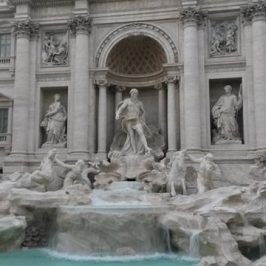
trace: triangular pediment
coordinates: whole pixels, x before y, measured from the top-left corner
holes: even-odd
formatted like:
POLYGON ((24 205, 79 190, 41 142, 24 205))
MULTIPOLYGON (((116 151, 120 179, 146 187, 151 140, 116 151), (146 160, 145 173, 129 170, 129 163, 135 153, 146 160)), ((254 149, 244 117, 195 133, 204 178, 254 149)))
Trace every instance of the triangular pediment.
POLYGON ((9 102, 13 101, 13 99, 1 93, 0 94, 0 102, 9 102))

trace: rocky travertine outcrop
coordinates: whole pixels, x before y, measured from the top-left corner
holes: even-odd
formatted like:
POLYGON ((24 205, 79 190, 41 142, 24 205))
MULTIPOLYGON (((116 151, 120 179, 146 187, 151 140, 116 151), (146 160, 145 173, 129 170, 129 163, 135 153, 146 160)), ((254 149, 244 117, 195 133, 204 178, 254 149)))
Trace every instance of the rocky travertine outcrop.
POLYGON ((6 217, 2 221, 3 234, 0 229, 0 250, 8 250, 22 246, 31 247, 50 246, 60 251, 73 252, 81 254, 102 253, 125 255, 155 251, 163 252, 170 248, 167 244, 171 244, 173 250, 184 252, 192 256, 201 256, 200 266, 234 266, 263 265, 265 258, 259 258, 264 255, 262 248, 265 247, 266 229, 266 182, 258 182, 246 187, 233 186, 217 188, 200 194, 186 195, 181 195, 171 198, 169 194, 148 193, 141 182, 114 182, 104 190, 83 190, 84 187, 43 193, 24 189, 16 189, 13 181, 6 181, 0 184, 0 217, 6 217), (248 250, 255 250, 257 253, 254 264, 248 259, 253 259, 248 250), (1 236, 8 240, 1 240, 1 236), (144 246, 137 244, 144 242, 144 246), (12 214, 11 218, 7 214, 12 214), (22 216, 26 218, 17 217, 22 216))
POLYGON ((149 254, 155 252, 161 253, 166 252, 165 233, 160 226, 157 218, 168 210, 164 208, 159 208, 145 207, 141 208, 137 206, 133 207, 108 207, 104 208, 83 206, 78 208, 72 207, 61 207, 58 211, 56 223, 57 229, 52 240, 52 248, 55 250, 72 254, 86 255, 91 254, 119 255, 134 254, 149 254))
POLYGON ((175 211, 172 211, 160 218, 161 225, 170 231, 171 236, 171 244, 177 249, 192 255, 197 255, 202 258, 200 266, 208 266, 251 265, 252 263, 248 258, 253 257, 247 252, 250 250, 260 250, 263 244, 265 248, 266 230, 266 207, 266 182, 254 183, 248 187, 242 187, 234 186, 215 189, 204 193, 187 196, 179 196, 172 200, 172 203, 175 207, 175 211))
POLYGON ((0 251, 4 251, 11 250, 19 248, 25 237, 26 221, 25 217, 6 216, 1 218, 0 219, 0 251))

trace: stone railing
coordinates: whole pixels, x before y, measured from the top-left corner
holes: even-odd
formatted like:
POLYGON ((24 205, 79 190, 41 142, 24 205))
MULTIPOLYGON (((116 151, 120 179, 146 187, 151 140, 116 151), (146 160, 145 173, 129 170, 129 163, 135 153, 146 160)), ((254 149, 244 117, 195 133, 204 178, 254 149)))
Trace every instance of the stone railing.
POLYGON ((0 133, 0 146, 5 145, 11 145, 11 134, 9 133, 0 133))
POLYGON ((9 57, 0 57, 0 65, 7 65, 11 63, 11 58, 9 57))

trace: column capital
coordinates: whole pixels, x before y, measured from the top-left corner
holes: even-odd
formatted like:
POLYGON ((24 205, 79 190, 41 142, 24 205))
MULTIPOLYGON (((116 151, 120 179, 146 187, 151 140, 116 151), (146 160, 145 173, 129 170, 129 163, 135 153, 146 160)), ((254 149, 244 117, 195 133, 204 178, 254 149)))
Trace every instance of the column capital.
POLYGON ((70 31, 73 35, 80 34, 88 34, 91 32, 91 28, 92 20, 89 16, 77 16, 73 18, 68 22, 68 27, 70 31))
POLYGON ((105 79, 96 79, 94 83, 96 83, 94 84, 100 87, 108 87, 109 85, 108 81, 105 79))
POLYGON ((204 21, 207 15, 198 8, 188 7, 183 9, 180 14, 181 15, 180 17, 184 24, 191 23, 201 25, 204 21))
POLYGON ((266 18, 266 1, 260 1, 258 2, 243 8, 241 10, 242 15, 244 19, 244 22, 249 23, 256 20, 263 19, 265 20, 266 18))
POLYGON ((18 21, 13 24, 13 30, 14 34, 18 37, 30 37, 38 34, 39 32, 39 24, 35 23, 30 20, 26 20, 22 21, 18 21))
POLYGON ((122 92, 126 90, 126 87, 125 86, 121 86, 119 85, 120 86, 115 86, 116 91, 118 92, 122 92))
POLYGON ((161 90, 165 90, 166 89, 165 84, 166 86, 166 81, 162 83, 160 83, 155 85, 154 88, 159 91, 161 90))
POLYGON ((175 84, 179 81, 177 80, 179 80, 177 76, 170 76, 166 77, 166 78, 164 82, 166 84, 172 84, 170 83, 175 84))

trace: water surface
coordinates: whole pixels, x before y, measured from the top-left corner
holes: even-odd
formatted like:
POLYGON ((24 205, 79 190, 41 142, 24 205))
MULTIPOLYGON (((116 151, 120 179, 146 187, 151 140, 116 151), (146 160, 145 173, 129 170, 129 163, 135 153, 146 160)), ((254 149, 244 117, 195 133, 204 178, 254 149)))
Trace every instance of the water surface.
POLYGON ((197 262, 191 259, 179 256, 173 255, 165 255, 157 254, 149 256, 140 256, 118 257, 94 257, 72 256, 64 254, 57 253, 47 250, 29 250, 27 251, 19 251, 4 253, 0 253, 0 265, 3 266, 196 266, 197 262))

